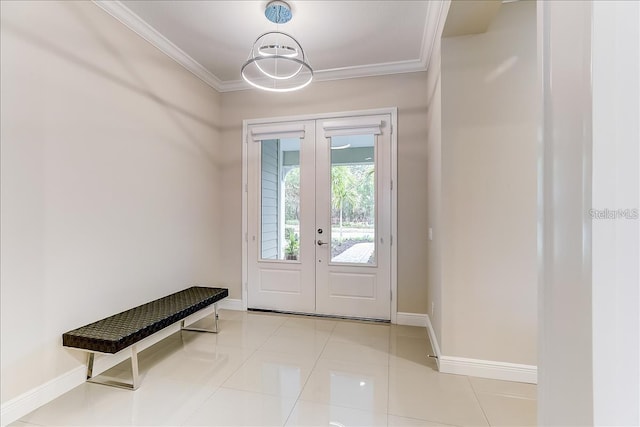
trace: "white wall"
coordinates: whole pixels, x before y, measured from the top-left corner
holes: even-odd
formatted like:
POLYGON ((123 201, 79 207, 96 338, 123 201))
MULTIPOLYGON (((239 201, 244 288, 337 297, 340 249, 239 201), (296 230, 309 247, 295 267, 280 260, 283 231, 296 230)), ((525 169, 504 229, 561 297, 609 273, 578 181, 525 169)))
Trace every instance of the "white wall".
MULTIPOLYGON (((441 313, 440 347, 443 355, 473 359, 533 366, 537 364, 536 340, 537 336, 536 193, 536 127, 537 123, 536 62, 536 2, 523 1, 503 5, 486 33, 442 39, 442 201, 440 242, 441 248, 441 305, 434 310, 441 313)), ((437 304, 437 292, 433 297, 437 304)))
POLYGON ((639 372, 640 306, 638 298, 639 254, 638 218, 627 210, 637 209, 640 186, 638 172, 640 44, 639 32, 640 8, 637 2, 591 2, 560 1, 542 3, 537 17, 540 46, 540 76, 544 98, 542 143, 540 153, 543 167, 541 209, 542 219, 540 305, 540 380, 538 390, 538 419, 541 425, 623 425, 636 426, 640 424, 640 377, 639 372), (627 212, 616 218, 600 219, 591 217, 591 209, 627 212))
POLYGON ((542 234, 540 290, 540 332, 538 422, 542 425, 592 425, 592 359, 590 269, 591 256, 590 233, 590 220, 587 213, 591 205, 590 178, 592 161, 584 154, 591 151, 591 127, 585 119, 590 115, 589 31, 590 5, 586 2, 567 2, 542 3, 541 10, 553 11, 554 22, 546 21, 547 29, 540 28, 544 85, 543 150, 541 230, 542 234))
POLYGON ((83 364, 85 355, 61 347, 61 334, 68 330, 196 283, 210 286, 218 283, 220 228, 220 186, 218 133, 219 94, 90 2, 29 2, 1 2, 1 311, 1 378, 3 403, 83 364))
POLYGON ((223 191, 223 238, 227 245, 221 255, 223 280, 230 287, 230 298, 241 298, 241 225, 242 209, 241 205, 242 161, 242 120, 261 118, 391 107, 398 106, 398 235, 396 241, 398 245, 398 312, 425 313, 427 304, 426 270, 426 212, 427 152, 426 137, 428 129, 425 119, 427 108, 427 97, 426 72, 334 81, 316 82, 299 92, 276 94, 254 91, 227 92, 222 94, 223 113, 222 143, 224 163, 222 167, 223 191))
POLYGON ((593 209, 619 209, 626 215, 613 220, 593 220, 592 225, 592 283, 593 355, 594 425, 640 426, 640 261, 639 240, 640 223, 638 216, 640 189, 640 2, 593 2, 592 48, 593 138, 593 209))

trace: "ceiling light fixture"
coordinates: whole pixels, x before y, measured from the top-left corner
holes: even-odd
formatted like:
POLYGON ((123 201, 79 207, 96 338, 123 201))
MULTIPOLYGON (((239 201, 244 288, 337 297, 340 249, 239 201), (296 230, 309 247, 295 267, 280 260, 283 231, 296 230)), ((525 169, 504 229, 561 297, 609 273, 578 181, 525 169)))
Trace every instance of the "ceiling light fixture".
MULTIPOLYGON (((246 82, 255 87, 263 90, 275 92, 288 92, 302 89, 311 83, 314 73, 299 42, 292 36, 280 31, 278 27, 275 31, 269 31, 259 36, 253 44, 249 57, 241 69, 241 75, 246 82)), ((291 9, 285 1, 275 0, 267 4, 265 11, 266 18, 277 25, 286 23, 292 19, 291 9)))

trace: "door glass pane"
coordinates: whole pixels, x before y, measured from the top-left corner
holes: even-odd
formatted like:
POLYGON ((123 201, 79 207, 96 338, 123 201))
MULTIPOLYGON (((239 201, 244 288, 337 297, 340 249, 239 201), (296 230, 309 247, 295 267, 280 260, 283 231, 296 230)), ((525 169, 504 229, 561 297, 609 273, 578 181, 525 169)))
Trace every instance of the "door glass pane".
POLYGON ((337 263, 375 264, 376 209, 375 204, 375 187, 376 189, 374 135, 337 136, 331 138, 331 248, 332 252, 331 261, 337 263))
POLYGON ((300 255, 300 227, 300 139, 296 138, 289 139, 261 140, 261 226, 260 243, 261 259, 272 260, 298 260, 300 255))

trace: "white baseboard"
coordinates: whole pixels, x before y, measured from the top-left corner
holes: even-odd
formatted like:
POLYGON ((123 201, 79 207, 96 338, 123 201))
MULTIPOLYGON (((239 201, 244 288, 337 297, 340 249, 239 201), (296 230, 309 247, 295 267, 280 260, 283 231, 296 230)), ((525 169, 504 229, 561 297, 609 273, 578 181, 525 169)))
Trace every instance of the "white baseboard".
POLYGON ((0 422, 3 427, 10 424, 43 405, 44 405, 65 393, 85 382, 86 378, 86 366, 82 365, 30 390, 2 404, 0 408, 0 422))
POLYGON ((447 356, 441 356, 439 360, 439 366, 440 372, 509 381, 537 384, 537 366, 517 364, 502 362, 447 356))
POLYGON ((434 353, 437 357, 437 363, 440 372, 501 380, 537 384, 537 366, 495 361, 448 356, 441 353, 438 341, 429 317, 427 315, 427 329, 434 353))
POLYGON ((218 308, 223 309, 231 310, 242 311, 244 310, 243 306, 242 301, 241 299, 232 299, 227 298, 220 300, 218 303, 218 308))
POLYGON ((427 325, 427 314, 412 313, 402 312, 398 312, 396 319, 396 324, 401 325, 424 327, 428 326, 427 325))

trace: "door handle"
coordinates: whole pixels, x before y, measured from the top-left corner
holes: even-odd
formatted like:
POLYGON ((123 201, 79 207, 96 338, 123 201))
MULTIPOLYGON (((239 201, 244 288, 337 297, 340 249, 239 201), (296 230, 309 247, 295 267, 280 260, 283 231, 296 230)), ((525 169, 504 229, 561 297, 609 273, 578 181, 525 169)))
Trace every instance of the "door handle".
POLYGON ((322 240, 318 240, 317 242, 318 246, 326 245, 330 243, 327 242, 322 242, 322 240))

